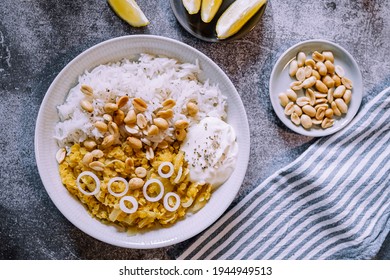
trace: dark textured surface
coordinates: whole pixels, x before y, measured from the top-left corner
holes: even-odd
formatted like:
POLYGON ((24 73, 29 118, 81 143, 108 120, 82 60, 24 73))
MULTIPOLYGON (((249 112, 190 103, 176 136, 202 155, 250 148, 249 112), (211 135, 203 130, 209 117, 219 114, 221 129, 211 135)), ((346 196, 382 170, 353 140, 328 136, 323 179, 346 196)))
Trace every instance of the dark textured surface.
MULTIPOLYGON (((225 44, 203 42, 189 35, 177 22, 169 6, 169 1, 137 1, 151 22, 147 28, 132 28, 116 16, 104 0, 22 0, 18 1, 2 0, 0 4, 0 127, 1 131, 0 140, 1 155, 0 160, 0 259, 168 259, 170 250, 178 251, 186 242, 166 248, 150 250, 136 250, 114 247, 91 238, 70 224, 52 203, 40 180, 34 157, 34 127, 40 104, 49 85, 62 68, 77 55, 95 44, 111 38, 132 34, 151 34, 165 36, 182 41, 202 51, 218 64, 232 80, 241 96, 248 115, 251 132, 251 154, 248 171, 238 196, 243 195, 254 186, 301 154, 315 139, 298 135, 288 130, 277 118, 272 109, 268 96, 268 83, 273 64, 288 47, 300 41, 310 39, 326 39, 334 41, 349 51, 360 65, 364 80, 364 102, 390 85, 390 62, 389 58, 390 42, 390 2, 386 0, 370 1, 366 0, 350 1, 333 0, 315 1, 304 0, 300 1, 276 0, 269 2, 262 20, 254 30, 242 39, 225 44)), ((376 257, 380 259, 390 259, 390 237, 376 257)))

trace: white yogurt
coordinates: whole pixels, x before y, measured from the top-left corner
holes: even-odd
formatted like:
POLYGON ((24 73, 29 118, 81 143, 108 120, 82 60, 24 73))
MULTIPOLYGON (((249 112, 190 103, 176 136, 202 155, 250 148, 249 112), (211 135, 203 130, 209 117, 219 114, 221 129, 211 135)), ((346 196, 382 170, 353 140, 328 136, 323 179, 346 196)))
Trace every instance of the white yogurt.
POLYGON ((202 183, 210 183, 214 188, 218 187, 228 179, 232 173, 235 167, 238 154, 238 145, 236 141, 236 135, 232 126, 218 118, 212 117, 207 117, 201 120, 199 124, 195 124, 188 128, 186 140, 182 143, 181 150, 185 152, 185 159, 188 161, 191 181, 202 183))

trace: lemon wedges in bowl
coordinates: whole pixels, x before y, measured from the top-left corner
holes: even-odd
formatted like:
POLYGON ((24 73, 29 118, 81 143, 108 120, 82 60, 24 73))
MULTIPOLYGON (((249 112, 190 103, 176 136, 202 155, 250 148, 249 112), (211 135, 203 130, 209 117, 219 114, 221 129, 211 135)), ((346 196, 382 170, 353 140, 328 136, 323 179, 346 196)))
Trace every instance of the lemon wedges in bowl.
POLYGON ((201 18, 203 22, 208 23, 213 19, 219 9, 221 5, 223 0, 202 0, 201 13, 201 18))
POLYGON ((237 0, 231 4, 221 16, 218 20, 216 27, 217 37, 220 39, 225 39, 233 35, 239 31, 243 26, 268 0, 237 0))
POLYGON ((201 5, 201 0, 182 0, 184 6, 188 12, 188 13, 192 15, 193 14, 197 14, 199 12, 201 5))
POLYGON ((110 5, 114 12, 122 19, 134 27, 140 27, 145 26, 149 24, 149 21, 138 5, 134 0, 107 0, 109 5, 110 5))

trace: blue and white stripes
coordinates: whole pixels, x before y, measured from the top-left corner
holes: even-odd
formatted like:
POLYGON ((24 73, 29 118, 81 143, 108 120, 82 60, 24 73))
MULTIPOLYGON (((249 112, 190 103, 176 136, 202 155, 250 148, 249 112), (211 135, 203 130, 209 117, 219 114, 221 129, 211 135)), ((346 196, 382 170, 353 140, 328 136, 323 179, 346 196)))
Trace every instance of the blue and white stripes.
POLYGON ((178 259, 366 259, 374 256, 390 229, 390 89, 386 89, 367 104, 346 128, 330 137, 319 139, 296 160, 270 177, 253 190, 213 225, 200 235, 193 244, 180 255, 178 259))

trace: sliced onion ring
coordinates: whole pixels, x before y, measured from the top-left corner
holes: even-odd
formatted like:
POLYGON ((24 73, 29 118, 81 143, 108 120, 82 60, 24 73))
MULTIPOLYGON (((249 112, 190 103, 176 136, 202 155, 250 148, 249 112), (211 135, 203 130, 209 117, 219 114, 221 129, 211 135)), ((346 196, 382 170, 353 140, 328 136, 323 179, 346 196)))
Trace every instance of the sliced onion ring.
POLYGON ((163 197, 164 193, 164 187, 161 181, 157 179, 150 179, 144 184, 143 189, 143 194, 146 200, 150 201, 151 202, 155 202, 159 200, 163 197), (160 188, 160 192, 157 196, 153 197, 150 197, 147 193, 147 189, 150 184, 153 184, 151 183, 156 183, 158 184, 160 188))
POLYGON ((163 178, 167 178, 171 177, 174 171, 174 167, 172 163, 170 162, 163 162, 159 165, 158 170, 158 174, 163 178), (170 169, 168 173, 163 173, 162 169, 166 166, 168 166, 170 169))
POLYGON ((138 207, 138 203, 136 199, 132 196, 125 196, 121 198, 120 201, 119 205, 121 210, 126 213, 129 214, 135 213, 137 211, 138 207), (133 206, 132 208, 128 208, 125 204, 125 201, 127 201, 131 202, 133 206))
POLYGON ((81 173, 80 173, 76 180, 76 183, 78 188, 83 194, 88 196, 95 195, 100 191, 100 181, 98 177, 93 173, 89 171, 85 171, 81 173), (94 190, 95 191, 89 192, 83 190, 80 184, 80 181, 83 176, 90 176, 95 182, 96 186, 94 190))
POLYGON ((175 185, 176 184, 180 181, 182 174, 183 169, 181 166, 178 171, 178 173, 175 179, 174 180, 175 185))
POLYGON ((120 177, 113 177, 115 178, 111 178, 108 183, 107 188, 110 194, 116 197, 120 197, 124 195, 128 192, 129 186, 129 184, 124 178, 120 177), (117 182, 115 181, 120 181, 124 183, 125 185, 125 190, 120 193, 115 193, 111 188, 112 183, 117 182))
POLYGON ((166 210, 171 212, 175 211, 179 208, 180 204, 180 199, 179 195, 173 192, 168 192, 164 197, 163 203, 166 210), (171 196, 176 198, 176 201, 174 206, 172 208, 169 204, 168 201, 171 196))

